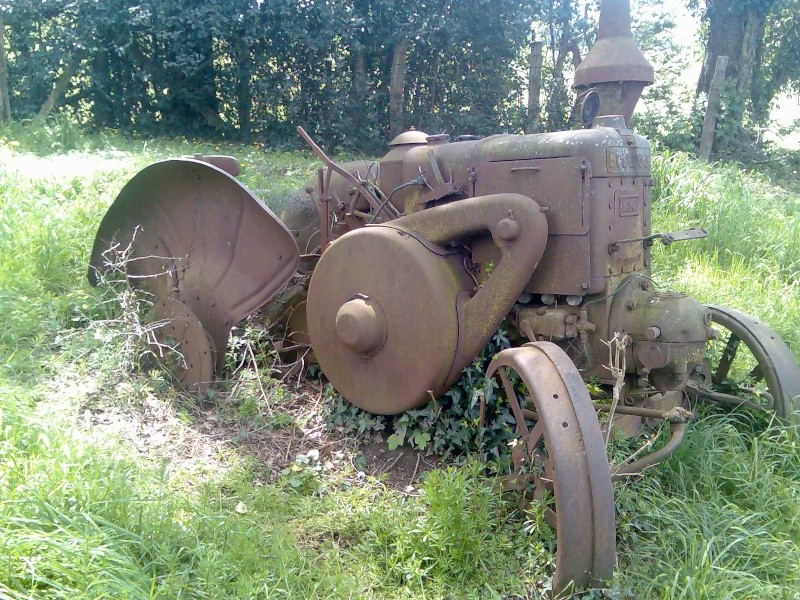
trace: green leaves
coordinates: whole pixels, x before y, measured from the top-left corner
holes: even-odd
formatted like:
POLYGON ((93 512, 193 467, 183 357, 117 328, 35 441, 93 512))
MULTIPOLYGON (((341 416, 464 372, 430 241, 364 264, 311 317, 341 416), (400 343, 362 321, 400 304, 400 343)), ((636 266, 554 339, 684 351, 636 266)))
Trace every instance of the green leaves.
POLYGON ((394 433, 387 438, 387 442, 389 450, 393 451, 403 444, 405 435, 405 431, 403 431, 403 434, 394 433))
POLYGON ((405 100, 406 123, 421 129, 486 135, 501 130, 520 130, 523 82, 517 58, 526 41, 537 3, 520 3, 513 0, 475 0, 460 3, 396 2, 388 0, 339 0, 332 2, 297 2, 293 0, 209 0, 201 3, 184 0, 141 0, 133 5, 123 0, 53 0, 12 4, 5 12, 13 118, 23 120, 36 114, 67 65, 78 55, 87 57, 63 97, 67 110, 87 125, 145 133, 269 138, 270 143, 299 143, 293 129, 299 123, 330 147, 384 148, 391 64, 386 59, 399 39, 410 41, 405 100))
POLYGON ((422 407, 393 416, 378 416, 352 406, 330 388, 326 389, 325 402, 326 419, 329 425, 353 436, 376 435, 383 431, 391 432, 386 439, 390 451, 404 445, 447 458, 474 453, 497 459, 508 455, 507 443, 512 437, 513 418, 509 409, 496 394, 497 383, 484 377, 485 370, 492 357, 500 350, 511 346, 502 326, 486 346, 479 359, 463 371, 461 379, 441 398, 422 407), (480 402, 486 398, 486 420, 482 427, 479 422, 480 402))

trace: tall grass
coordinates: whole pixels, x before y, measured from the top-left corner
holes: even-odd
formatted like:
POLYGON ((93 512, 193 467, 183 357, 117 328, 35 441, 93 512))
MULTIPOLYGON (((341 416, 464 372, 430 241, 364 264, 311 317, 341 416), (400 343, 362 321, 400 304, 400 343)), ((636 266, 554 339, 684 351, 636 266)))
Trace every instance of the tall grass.
POLYGON ((789 281, 797 281, 800 275, 800 198, 794 193, 771 185, 767 177, 754 172, 745 173, 734 164, 707 166, 683 153, 666 153, 654 159, 655 201, 659 225, 677 227, 698 223, 707 228, 710 236, 703 242, 703 253, 712 254, 721 266, 726 267, 738 259, 745 259, 754 265, 782 275, 789 281))
POLYGON ((635 597, 662 598, 795 598, 800 591, 800 495, 800 445, 796 436, 786 430, 769 430, 752 435, 738 418, 718 414, 705 417, 695 422, 686 441, 670 459, 640 481, 617 487, 617 497, 620 513, 620 536, 625 552, 618 578, 619 586, 635 591, 635 597))
POLYGON ((473 597, 498 597, 504 591, 522 591, 537 584, 531 577, 544 574, 551 537, 534 522, 531 536, 509 517, 516 508, 478 474, 480 466, 433 473, 422 486, 420 498, 407 500, 388 492, 376 481, 353 487, 344 477, 332 477, 325 495, 299 494, 289 487, 257 485, 254 473, 243 462, 221 476, 212 477, 191 491, 177 484, 167 465, 153 465, 110 438, 99 447, 62 415, 35 416, 36 394, 21 397, 19 389, 4 388, 0 408, 0 592, 4 597, 93 598, 341 598, 361 596, 380 598, 447 597, 454 588, 473 597))
POLYGON ((294 533, 286 524, 286 509, 292 501, 275 488, 256 488, 247 471, 237 471, 220 481, 208 481, 194 495, 172 487, 168 470, 155 468, 112 440, 99 447, 82 439, 82 433, 52 414, 47 423, 31 415, 34 398, 20 397, 17 391, 4 389, 0 426, 0 541, 0 594, 13 598, 35 595, 48 598, 249 597, 342 597, 354 583, 334 569, 315 570, 316 553, 306 551, 297 544, 294 533), (234 509, 243 498, 255 510, 246 516, 234 509))
MULTIPOLYGON (((263 197, 299 186, 315 166, 305 155, 178 141, 129 140, 113 136, 71 139, 66 132, 17 129, 0 131, 0 396, 0 598, 541 598, 552 563, 553 536, 534 514, 527 522, 519 516, 512 499, 502 497, 474 464, 432 473, 413 497, 386 490, 380 482, 358 476, 353 467, 307 472, 303 476, 325 478, 325 484, 300 489, 284 481, 262 482, 253 459, 235 448, 225 456, 225 468, 186 475, 171 460, 155 461, 111 434, 101 435, 83 422, 87 403, 119 404, 160 400, 157 382, 138 379, 135 385, 108 374, 118 347, 86 327, 87 319, 105 313, 100 297, 85 283, 85 266, 94 231, 106 208, 128 177, 152 160, 198 151, 235 153, 245 160, 244 181, 263 197), (48 155, 47 140, 54 137, 66 154, 48 155)), ((794 433, 743 414, 708 413, 690 424, 686 442, 672 458, 638 478, 617 485, 619 568, 606 596, 622 598, 797 598, 800 590, 800 441, 794 433)), ((701 224, 711 231, 708 239, 655 250, 657 279, 706 301, 736 306, 760 316, 800 349, 798 197, 734 166, 707 166, 678 154, 655 157, 654 229, 663 231, 701 224)))
POLYGON ((313 168, 300 153, 280 152, 265 154, 255 147, 230 147, 190 141, 134 140, 121 138, 113 134, 79 135, 68 148, 70 152, 42 158, 48 144, 57 150, 63 147, 58 140, 71 125, 57 122, 42 130, 16 125, 0 131, 0 323, 0 343, 10 354, 24 359, 16 362, 21 369, 30 360, 29 351, 72 324, 81 324, 97 310, 97 298, 86 282, 86 271, 93 238, 102 216, 125 182, 147 164, 170 157, 200 153, 235 153, 243 165, 243 181, 258 194, 281 196, 300 185, 313 168))

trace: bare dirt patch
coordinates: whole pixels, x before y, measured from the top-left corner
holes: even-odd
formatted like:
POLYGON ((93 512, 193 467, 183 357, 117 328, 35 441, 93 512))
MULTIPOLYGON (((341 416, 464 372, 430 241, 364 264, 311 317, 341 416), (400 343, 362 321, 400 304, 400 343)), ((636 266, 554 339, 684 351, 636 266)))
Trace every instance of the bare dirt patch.
POLYGON ((422 452, 408 447, 400 447, 394 450, 389 450, 388 446, 384 440, 368 440, 361 445, 360 450, 366 465, 367 473, 373 476, 384 480, 387 486, 395 490, 408 491, 414 487, 422 474, 428 471, 443 466, 438 458, 426 455, 422 452))
POLYGON ((190 475, 221 475, 240 459, 249 458, 251 467, 264 482, 273 482, 301 455, 316 450, 321 460, 336 458, 333 464, 349 466, 353 471, 380 479, 388 488, 411 494, 422 473, 441 466, 438 459, 408 447, 390 450, 382 436, 374 435, 365 439, 346 437, 329 427, 325 421, 322 408, 323 394, 316 385, 304 383, 279 404, 246 418, 236 410, 235 383, 233 391, 219 394, 214 401, 201 404, 188 395, 169 390, 162 395, 139 392, 133 400, 120 403, 119 399, 130 396, 144 385, 135 386, 138 374, 117 382, 113 388, 94 389, 80 397, 79 423, 88 434, 97 438, 117 438, 140 455, 155 461, 168 461, 170 470, 190 475))

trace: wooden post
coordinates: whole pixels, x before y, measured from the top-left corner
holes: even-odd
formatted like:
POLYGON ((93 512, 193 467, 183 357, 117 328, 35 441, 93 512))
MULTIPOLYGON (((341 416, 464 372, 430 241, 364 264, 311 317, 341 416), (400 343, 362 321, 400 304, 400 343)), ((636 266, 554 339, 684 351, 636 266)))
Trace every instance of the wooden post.
POLYGON ((5 46, 5 28, 2 9, 0 12, 0 124, 11 120, 10 104, 7 69, 7 58, 5 46))
POLYGON ((403 114, 405 75, 408 49, 408 40, 403 38, 394 46, 390 82, 389 114, 390 120, 390 135, 392 139, 404 131, 403 114))
POLYGON ((538 133, 540 126, 540 98, 542 77, 541 73, 543 61, 543 44, 539 41, 532 41, 530 49, 531 53, 529 67, 528 110, 525 131, 527 133, 538 133))
POLYGON ((700 158, 707 162, 710 160, 713 147, 715 127, 720 101, 721 89, 724 82, 728 63, 728 56, 718 56, 716 63, 714 75, 709 90, 706 110, 701 137, 700 148, 700 158))

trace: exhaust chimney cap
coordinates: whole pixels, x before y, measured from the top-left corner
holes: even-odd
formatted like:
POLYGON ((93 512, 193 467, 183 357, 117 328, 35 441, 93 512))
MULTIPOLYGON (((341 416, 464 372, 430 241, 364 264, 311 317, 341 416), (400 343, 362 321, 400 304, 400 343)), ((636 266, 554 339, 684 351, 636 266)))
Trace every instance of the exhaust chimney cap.
POLYGON ((596 41, 588 54, 575 71, 573 88, 590 87, 601 83, 628 82, 649 85, 654 82, 654 69, 633 40, 631 29, 630 0, 603 0, 601 5, 599 29, 596 41))

